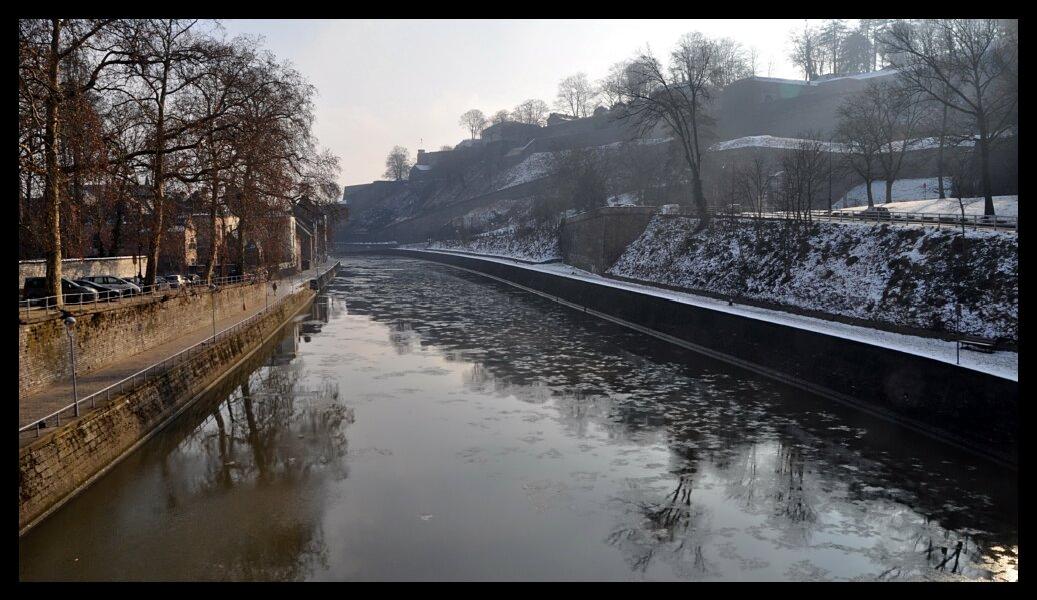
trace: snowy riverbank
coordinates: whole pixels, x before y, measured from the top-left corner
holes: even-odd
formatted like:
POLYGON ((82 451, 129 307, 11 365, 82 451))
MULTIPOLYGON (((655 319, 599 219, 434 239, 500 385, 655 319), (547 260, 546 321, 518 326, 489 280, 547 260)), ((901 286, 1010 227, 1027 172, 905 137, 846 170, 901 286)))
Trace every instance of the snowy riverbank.
POLYGON ((632 243, 607 273, 613 275, 683 288, 757 300, 901 326, 940 331, 955 331, 987 338, 1018 339, 1018 239, 1014 236, 982 231, 968 232, 966 240, 967 264, 960 270, 957 248, 961 241, 959 231, 818 222, 793 229, 786 221, 737 222, 717 221, 704 231, 692 234, 697 221, 691 218, 655 216, 640 238, 632 243))
MULTIPOLYGON (((528 264, 504 258, 486 256, 481 259, 583 280, 606 286, 624 289, 718 311, 798 328, 929 358, 951 364, 960 361, 962 367, 1018 382, 1018 353, 1003 351, 986 354, 964 350, 958 355, 956 343, 937 339, 890 332, 763 308, 736 304, 729 305, 724 301, 684 292, 671 291, 648 285, 619 281, 580 270, 565 264, 528 264)), ((412 249, 416 253, 435 253, 452 254, 448 251, 412 249)))

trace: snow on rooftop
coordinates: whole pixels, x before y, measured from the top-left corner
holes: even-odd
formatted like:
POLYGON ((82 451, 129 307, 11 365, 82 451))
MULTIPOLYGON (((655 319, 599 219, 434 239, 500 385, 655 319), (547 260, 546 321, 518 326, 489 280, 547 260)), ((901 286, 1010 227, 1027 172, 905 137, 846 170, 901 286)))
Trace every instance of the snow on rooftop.
MULTIPOLYGON (((924 357, 955 365, 958 346, 956 342, 890 332, 769 309, 742 305, 728 306, 728 302, 687 293, 609 279, 562 263, 544 264, 526 264, 505 258, 479 256, 480 259, 543 272, 667 299, 677 302, 805 330, 924 357)), ((985 354, 965 350, 960 353, 960 367, 1018 382, 1018 352, 1001 351, 985 354)), ((408 251, 444 254, 453 254, 447 251, 408 249, 408 251)))
POLYGON ((860 80, 884 77, 895 74, 896 70, 891 69, 880 70, 864 73, 835 76, 829 76, 808 81, 807 80, 779 78, 756 76, 750 78, 751 80, 772 83, 809 86, 817 86, 834 81, 850 79, 860 80))

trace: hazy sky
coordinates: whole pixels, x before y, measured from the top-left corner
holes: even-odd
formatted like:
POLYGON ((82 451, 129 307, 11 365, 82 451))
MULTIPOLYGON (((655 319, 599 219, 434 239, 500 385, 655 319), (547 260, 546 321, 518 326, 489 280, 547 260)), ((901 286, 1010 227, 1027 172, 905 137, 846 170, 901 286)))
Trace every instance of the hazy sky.
POLYGON ((798 79, 799 75, 786 57, 791 30, 803 27, 803 20, 314 20, 227 20, 223 22, 229 36, 244 34, 264 36, 265 46, 280 57, 290 60, 317 88, 315 131, 321 142, 341 158, 343 170, 339 183, 350 185, 383 178, 385 156, 396 143, 408 148, 413 158, 418 148, 433 150, 462 141, 467 135, 457 121, 461 113, 475 107, 489 115, 501 109, 510 109, 527 98, 541 98, 553 106, 559 80, 581 70, 593 81, 605 75, 609 66, 648 44, 661 58, 684 33, 694 31, 733 38, 758 51, 758 74, 798 79))

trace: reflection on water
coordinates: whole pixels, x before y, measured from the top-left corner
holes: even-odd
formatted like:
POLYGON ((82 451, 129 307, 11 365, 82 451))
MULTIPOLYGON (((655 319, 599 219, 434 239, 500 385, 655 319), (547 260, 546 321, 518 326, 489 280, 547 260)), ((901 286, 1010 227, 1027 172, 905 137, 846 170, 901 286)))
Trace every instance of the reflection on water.
POLYGON ((350 258, 327 292, 264 355, 21 541, 20 574, 25 579, 862 579, 1014 579, 1017 559, 1016 476, 889 424, 466 272, 406 259, 350 258))

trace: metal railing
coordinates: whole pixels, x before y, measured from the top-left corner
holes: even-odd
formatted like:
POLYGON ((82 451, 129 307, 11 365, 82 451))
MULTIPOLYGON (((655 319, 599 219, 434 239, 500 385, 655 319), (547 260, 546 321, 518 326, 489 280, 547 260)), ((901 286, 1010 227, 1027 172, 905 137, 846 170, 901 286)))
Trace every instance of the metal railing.
POLYGON ((1012 217, 977 215, 965 215, 964 221, 961 214, 945 213, 918 213, 882 210, 841 211, 811 210, 809 214, 775 211, 760 213, 745 213, 723 212, 716 214, 720 217, 749 219, 758 218, 775 220, 804 219, 838 222, 865 222, 920 225, 941 228, 959 228, 963 225, 974 230, 987 229, 1018 232, 1018 217, 1012 217))
POLYGON ((80 407, 89 402, 90 408, 95 408, 98 400, 103 397, 106 404, 115 397, 143 382, 160 377, 175 367, 193 361, 216 342, 243 329, 289 300, 297 287, 302 287, 302 282, 290 286, 286 295, 267 307, 261 309, 255 314, 187 348, 98 391, 88 395, 24 426, 19 428, 19 439, 23 434, 35 432, 35 437, 40 437, 40 430, 48 427, 48 423, 53 421, 55 427, 60 426, 63 414, 67 420, 69 416, 79 417, 80 407))
MULTIPOLYGON (((97 291, 90 300, 82 300, 82 294, 75 292, 64 294, 64 307, 56 307, 56 295, 19 301, 19 313, 27 319, 33 316, 49 316, 52 312, 57 314, 74 307, 79 309, 94 308, 98 305, 122 301, 138 301, 145 298, 153 298, 163 296, 170 296, 207 291, 207 283, 203 280, 195 283, 187 282, 175 288, 166 283, 144 286, 140 286, 141 292, 126 293, 97 291)), ((242 283, 253 283, 270 280, 267 274, 247 274, 242 276, 214 277, 211 284, 221 287, 242 283)))
POLYGON ((862 221, 867 222, 913 224, 933 226, 937 228, 948 227, 971 227, 974 231, 981 228, 997 230, 1018 231, 1018 218, 1010 217, 969 214, 964 215, 951 213, 921 213, 881 210, 866 210, 847 212, 835 211, 812 211, 813 216, 822 220, 862 221))

